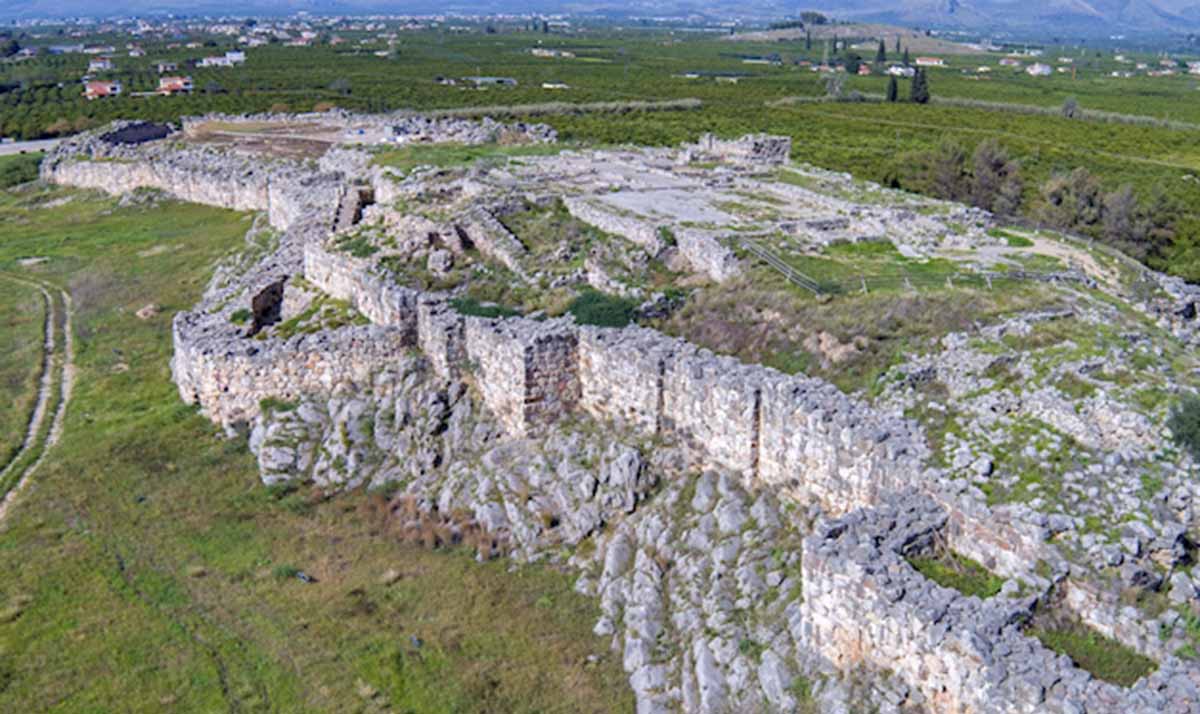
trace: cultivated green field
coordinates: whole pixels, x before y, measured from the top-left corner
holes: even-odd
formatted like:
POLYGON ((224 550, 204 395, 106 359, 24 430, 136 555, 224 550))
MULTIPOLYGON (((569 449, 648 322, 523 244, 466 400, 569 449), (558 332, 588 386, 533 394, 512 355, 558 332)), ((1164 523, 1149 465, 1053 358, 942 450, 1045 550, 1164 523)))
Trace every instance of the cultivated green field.
MULTIPOLYGON (((189 68, 198 90, 193 96, 133 98, 86 102, 75 83, 87 67, 85 55, 60 55, 0 66, 0 134, 29 138, 76 131, 120 117, 165 120, 212 111, 312 110, 337 106, 360 111, 421 110, 463 107, 500 108, 504 117, 548 122, 566 139, 580 143, 674 145, 711 131, 729 137, 753 131, 791 135, 798 160, 911 190, 930 192, 929 183, 911 171, 950 139, 968 156, 984 140, 996 140, 1019 167, 1023 199, 1017 213, 1025 220, 1042 220, 1048 182, 1058 175, 1085 168, 1106 195, 1128 184, 1144 213, 1158 221, 1136 256, 1158 269, 1200 280, 1200 123, 1200 79, 1184 74, 1168 77, 1111 77, 1112 71, 1130 71, 1138 60, 1158 67, 1158 56, 1132 55, 1122 64, 1111 51, 1047 46, 1042 61, 1076 70, 1038 79, 998 65, 999 54, 947 56, 948 67, 928 70, 932 104, 881 103, 887 82, 871 51, 833 49, 825 42, 740 43, 709 34, 599 28, 573 35, 542 34, 501 25, 498 32, 403 31, 392 48, 373 34, 347 30, 339 46, 253 48, 242 68, 189 68), (519 107, 543 104, 679 100, 700 99, 701 109, 523 115, 519 107), (801 63, 826 60, 872 63, 873 75, 846 77, 837 101, 829 101, 827 79, 801 63), (518 86, 478 89, 460 80, 473 74, 516 78, 518 86), (574 52, 575 57, 541 58, 528 53, 538 45, 574 52), (1083 112, 1075 118, 1064 117, 1059 109, 1072 97, 1083 112), (775 58, 778 64, 747 64, 744 59, 775 58), (566 83, 569 90, 544 89, 542 83, 566 83), (439 77, 459 80, 455 85, 438 83, 439 77)), ((213 37, 214 46, 190 50, 148 44, 145 58, 118 57, 115 73, 133 92, 155 87, 154 62, 164 59, 180 62, 225 50, 230 39, 213 37)), ((1099 219, 1077 226, 1057 225, 1101 238, 1106 230, 1099 219)), ((908 98, 909 80, 899 80, 899 97, 908 98)), ((902 57, 888 46, 888 63, 902 57)), ((118 43, 119 38, 99 36, 94 40, 118 43)), ((416 157, 395 157, 406 165, 416 157)), ((1104 195, 1081 203, 1104 202, 1104 195)))
POLYGON ((378 497, 360 493, 324 500, 312 494, 264 489, 243 438, 228 439, 178 397, 169 379, 170 318, 196 301, 216 260, 239 249, 252 216, 172 202, 141 208, 118 208, 114 199, 60 190, 27 188, 0 194, 0 221, 5 227, 0 267, 69 290, 75 302, 76 378, 63 436, 0 526, 0 703, 5 712, 376 712, 627 712, 633 704, 617 658, 591 632, 595 606, 572 592, 570 577, 544 567, 515 567, 505 560, 480 565, 460 552, 432 552, 398 544, 387 534, 378 497), (33 255, 49 258, 35 268, 20 268, 15 259, 33 255), (145 322, 133 314, 151 302, 162 311, 145 322), (317 581, 301 582, 299 570, 317 581))

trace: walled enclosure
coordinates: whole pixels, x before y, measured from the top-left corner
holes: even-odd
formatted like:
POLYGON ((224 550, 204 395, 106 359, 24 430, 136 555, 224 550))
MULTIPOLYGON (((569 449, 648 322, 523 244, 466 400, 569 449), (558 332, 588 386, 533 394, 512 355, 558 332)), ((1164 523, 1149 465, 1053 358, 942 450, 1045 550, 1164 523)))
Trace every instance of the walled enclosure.
POLYGON ((292 399, 306 392, 330 392, 345 383, 367 385, 377 367, 414 348, 422 349, 441 376, 470 373, 484 401, 514 437, 532 435, 575 410, 623 424, 646 436, 667 436, 689 445, 697 466, 731 470, 749 487, 767 487, 803 503, 816 503, 843 518, 823 524, 805 543, 802 564, 806 644, 836 666, 847 669, 862 664, 896 671, 944 713, 1200 712, 1200 675, 1172 658, 1128 690, 1101 683, 1021 633, 1012 621, 1020 606, 1011 600, 979 601, 936 586, 909 566, 902 556, 927 546, 936 533, 1003 574, 1027 574, 1047 548, 1035 537, 1005 527, 990 510, 965 505, 924 465, 928 448, 912 422, 878 413, 820 380, 787 376, 766 367, 743 365, 650 330, 579 327, 565 320, 485 319, 458 315, 443 296, 400 287, 359 260, 322 248, 347 181, 337 173, 309 179, 295 166, 251 170, 207 161, 207 152, 170 152, 159 146, 116 156, 92 150, 90 163, 64 152, 54 154, 42 168, 45 180, 119 193, 141 187, 159 188, 186 200, 232 208, 268 211, 272 224, 287 231, 279 248, 238 294, 244 296, 285 275, 298 273, 333 297, 347 300, 374 323, 271 341, 230 338, 227 306, 212 312, 180 313, 174 321, 174 374, 182 397, 201 404, 214 421, 228 424, 253 418, 265 398, 292 399))

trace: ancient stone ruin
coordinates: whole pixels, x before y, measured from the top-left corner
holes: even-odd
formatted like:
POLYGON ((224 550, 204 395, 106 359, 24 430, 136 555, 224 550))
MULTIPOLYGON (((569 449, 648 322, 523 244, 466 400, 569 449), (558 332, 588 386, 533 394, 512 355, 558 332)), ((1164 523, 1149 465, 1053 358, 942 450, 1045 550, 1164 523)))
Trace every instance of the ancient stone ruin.
MULTIPOLYGON (((594 538, 594 550, 575 550, 565 562, 580 571, 579 590, 599 598, 604 615, 595 627, 620 653, 642 711, 795 711, 808 696, 825 711, 922 711, 960 714, 1200 711, 1200 667, 1177 654, 1179 642, 1121 614, 1122 603, 1059 552, 1050 522, 1038 513, 986 503, 937 465, 918 424, 847 396, 827 382, 739 362, 649 329, 582 326, 567 318, 477 316, 459 311, 455 289, 404 282, 404 275, 441 279, 467 260, 537 286, 566 279, 612 291, 618 261, 670 260, 687 274, 722 282, 740 271, 729 225, 814 235, 814 241, 902 226, 896 241, 918 251, 945 237, 944 216, 855 208, 850 221, 825 225, 847 204, 761 175, 787 165, 791 141, 761 135, 728 142, 708 136, 681 151, 576 152, 465 172, 397 175, 350 153, 331 155, 319 171, 294 161, 257 162, 207 147, 109 144, 91 136, 65 142, 42 164, 45 180, 118 194, 150 186, 188 201, 264 213, 279 235, 274 249, 240 271, 221 271, 199 306, 174 318, 172 372, 181 396, 221 425, 249 424, 265 482, 306 478, 333 490, 363 483, 401 484, 405 519, 469 512, 464 529, 513 557, 544 558, 594 538), (1030 621, 1052 605, 1143 655, 1154 666, 1129 687, 1099 680, 1029 634, 1030 621), (624 240, 603 254, 570 257, 583 268, 562 279, 502 221, 516 209, 561 205, 566 216, 624 240), (981 598, 938 585, 910 562, 938 551, 966 555, 1006 581, 1000 591, 981 598), (701 187, 726 199, 764 193, 789 199, 779 212, 732 215, 694 197, 701 187), (707 174, 690 167, 685 153, 728 162, 707 174), (327 308, 343 316, 330 326, 300 320, 327 308), (233 313, 250 308, 252 325, 235 324, 233 313)), ((1181 533, 1172 567, 1184 569, 1192 550, 1181 533)), ((377 124, 410 135, 434 123, 377 124)), ((979 212, 956 208, 951 218, 984 221, 979 212)))

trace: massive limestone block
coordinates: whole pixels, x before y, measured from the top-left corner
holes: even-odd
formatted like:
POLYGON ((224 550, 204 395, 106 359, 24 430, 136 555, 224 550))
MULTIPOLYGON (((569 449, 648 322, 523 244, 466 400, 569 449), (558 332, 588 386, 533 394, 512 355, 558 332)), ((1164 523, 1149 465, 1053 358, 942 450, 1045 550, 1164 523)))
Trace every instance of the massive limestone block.
POLYGON ((752 479, 756 470, 758 454, 758 410, 761 382, 768 369, 744 365, 733 358, 715 356, 704 350, 669 361, 664 376, 663 413, 664 431, 682 440, 697 455, 705 455, 710 462, 738 473, 745 479, 752 479))
POLYGON ((468 317, 465 325, 466 351, 470 366, 475 371, 476 383, 486 403, 511 435, 524 436, 535 432, 540 426, 552 423, 570 414, 578 406, 580 389, 577 365, 578 347, 578 329, 568 320, 491 319, 468 317))
POLYGON ((891 419, 844 395, 834 386, 820 380, 780 376, 762 381, 759 479, 765 484, 780 488, 798 499, 816 501, 835 514, 877 502, 880 493, 918 484, 922 469, 921 456, 924 448, 912 425, 900 419, 891 419))
POLYGON ((681 355, 692 355, 698 350, 685 342, 667 337, 653 330, 634 327, 619 330, 589 327, 580 329, 579 366, 581 389, 581 407, 598 419, 614 422, 646 436, 653 436, 662 429, 664 382, 667 364, 681 355))

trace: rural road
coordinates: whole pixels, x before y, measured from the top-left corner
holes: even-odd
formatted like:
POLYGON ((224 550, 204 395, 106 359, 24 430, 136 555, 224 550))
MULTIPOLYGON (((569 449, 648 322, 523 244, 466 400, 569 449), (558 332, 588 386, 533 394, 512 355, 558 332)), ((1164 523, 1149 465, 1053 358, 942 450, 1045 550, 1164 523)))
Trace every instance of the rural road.
POLYGON ((35 152, 48 151, 54 148, 62 140, 58 139, 47 139, 43 140, 5 143, 0 143, 0 156, 12 155, 24 153, 35 152))

